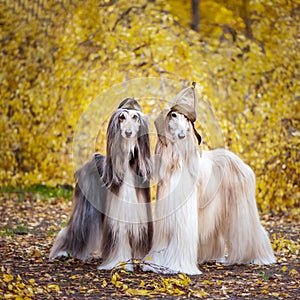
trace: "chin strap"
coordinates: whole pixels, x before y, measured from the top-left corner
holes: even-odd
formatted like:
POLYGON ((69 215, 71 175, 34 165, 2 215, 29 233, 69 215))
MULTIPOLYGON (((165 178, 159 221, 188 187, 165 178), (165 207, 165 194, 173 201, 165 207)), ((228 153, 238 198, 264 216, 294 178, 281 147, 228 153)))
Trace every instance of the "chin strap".
POLYGON ((194 126, 194 122, 190 122, 192 123, 192 128, 193 126, 194 133, 197 139, 198 143, 198 145, 200 145, 202 140, 202 137, 201 136, 197 131, 194 126))

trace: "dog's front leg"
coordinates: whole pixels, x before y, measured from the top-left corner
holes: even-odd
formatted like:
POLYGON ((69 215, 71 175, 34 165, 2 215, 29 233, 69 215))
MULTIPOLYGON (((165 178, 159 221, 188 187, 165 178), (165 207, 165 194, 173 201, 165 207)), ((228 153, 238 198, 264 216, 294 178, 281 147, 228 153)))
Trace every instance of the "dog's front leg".
POLYGON ((111 219, 106 221, 105 232, 103 236, 103 261, 99 268, 101 270, 110 270, 119 265, 128 271, 133 271, 132 250, 130 244, 129 236, 127 228, 127 224, 116 220, 111 219), (124 264, 124 266, 121 265, 124 264))

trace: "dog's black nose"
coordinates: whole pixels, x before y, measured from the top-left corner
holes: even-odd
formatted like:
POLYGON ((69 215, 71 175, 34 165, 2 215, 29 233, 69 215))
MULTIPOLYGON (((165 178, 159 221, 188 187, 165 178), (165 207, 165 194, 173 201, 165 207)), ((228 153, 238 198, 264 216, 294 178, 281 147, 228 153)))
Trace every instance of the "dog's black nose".
POLYGON ((178 138, 180 139, 184 139, 186 136, 187 135, 183 132, 179 132, 181 133, 178 133, 178 138))
POLYGON ((126 129, 125 131, 126 137, 130 137, 132 134, 132 130, 130 129, 126 129))

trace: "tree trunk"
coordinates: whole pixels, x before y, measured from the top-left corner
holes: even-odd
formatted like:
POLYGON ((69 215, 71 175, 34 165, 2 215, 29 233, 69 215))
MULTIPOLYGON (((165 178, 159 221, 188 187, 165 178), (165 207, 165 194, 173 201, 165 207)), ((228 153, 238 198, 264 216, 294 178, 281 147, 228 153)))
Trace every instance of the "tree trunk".
POLYGON ((200 20, 199 9, 199 0, 191 0, 192 2, 192 20, 191 27, 194 31, 199 32, 199 24, 200 20))
POLYGON ((245 26, 245 34, 247 38, 253 39, 253 35, 251 27, 251 22, 249 12, 249 0, 243 0, 242 3, 241 13, 240 14, 244 22, 245 26))

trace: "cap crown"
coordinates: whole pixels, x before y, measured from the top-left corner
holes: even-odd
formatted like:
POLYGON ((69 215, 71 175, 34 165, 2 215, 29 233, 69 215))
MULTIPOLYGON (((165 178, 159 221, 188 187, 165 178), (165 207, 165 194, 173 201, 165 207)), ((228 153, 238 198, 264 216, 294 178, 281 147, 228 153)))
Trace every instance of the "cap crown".
POLYGON ((175 104, 169 109, 183 114, 192 122, 195 122, 197 118, 198 102, 197 93, 196 95, 195 87, 196 83, 194 82, 193 82, 191 87, 188 87, 184 89, 176 95, 172 101, 175 104))
POLYGON ((118 109, 125 109, 132 110, 136 110, 141 112, 142 110, 141 106, 140 105, 136 99, 132 98, 127 98, 125 99, 119 104, 118 109))

